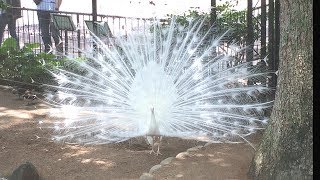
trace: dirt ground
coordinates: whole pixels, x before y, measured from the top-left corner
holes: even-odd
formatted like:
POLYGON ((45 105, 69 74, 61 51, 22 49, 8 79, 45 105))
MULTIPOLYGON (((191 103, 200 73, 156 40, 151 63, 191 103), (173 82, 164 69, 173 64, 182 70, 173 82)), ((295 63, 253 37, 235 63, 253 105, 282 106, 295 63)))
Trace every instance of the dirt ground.
MULTIPOLYGON (((45 113, 49 110, 46 105, 39 103, 28 105, 26 101, 12 94, 10 90, 0 86, 0 177, 7 177, 21 164, 28 161, 34 164, 42 180, 70 180, 75 179, 79 180, 124 179, 138 179, 144 173, 149 172, 150 168, 158 164, 163 160, 169 157, 174 157, 178 154, 178 158, 174 158, 169 164, 164 165, 159 169, 152 173, 155 179, 211 179, 222 180, 226 179, 231 180, 244 180, 249 179, 247 174, 254 151, 248 144, 212 144, 195 151, 188 151, 189 153, 181 153, 192 147, 203 145, 206 143, 175 138, 164 138, 161 148, 162 155, 157 156, 153 154, 149 154, 150 149, 143 139, 132 140, 131 143, 125 142, 119 144, 97 145, 86 146, 67 144, 61 144, 51 141, 50 137, 51 133, 48 129, 39 129, 38 122, 46 117, 45 113)), ((250 140, 255 144, 259 141, 260 135, 257 135, 250 140)))

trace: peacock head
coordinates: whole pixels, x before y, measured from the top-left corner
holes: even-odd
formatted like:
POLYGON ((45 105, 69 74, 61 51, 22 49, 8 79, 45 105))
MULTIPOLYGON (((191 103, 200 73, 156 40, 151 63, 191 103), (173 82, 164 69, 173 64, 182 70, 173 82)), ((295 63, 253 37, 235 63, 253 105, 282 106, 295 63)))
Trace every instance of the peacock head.
POLYGON ((154 124, 154 121, 156 121, 154 109, 154 107, 152 107, 151 109, 150 107, 151 113, 151 122, 152 120, 154 124))

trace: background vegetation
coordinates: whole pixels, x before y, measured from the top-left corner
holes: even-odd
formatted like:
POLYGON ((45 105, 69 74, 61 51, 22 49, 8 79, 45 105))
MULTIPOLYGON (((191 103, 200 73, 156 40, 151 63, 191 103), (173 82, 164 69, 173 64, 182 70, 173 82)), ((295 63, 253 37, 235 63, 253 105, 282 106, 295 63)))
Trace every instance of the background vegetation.
MULTIPOLYGON (((215 33, 221 34, 227 31, 231 31, 230 35, 228 40, 238 43, 236 45, 245 46, 245 42, 247 33, 246 28, 247 28, 246 19, 246 15, 247 9, 241 10, 235 10, 235 5, 227 1, 224 4, 216 6, 216 11, 217 17, 214 25, 213 23, 215 33)), ((211 27, 210 20, 210 14, 201 12, 200 13, 199 8, 192 8, 186 12, 182 15, 175 16, 178 23, 182 25, 189 25, 189 19, 195 19, 207 17, 205 23, 203 31, 207 31, 211 27)), ((255 41, 259 39, 260 37, 261 24, 260 23, 260 14, 253 17, 254 32, 253 36, 255 41)), ((175 15, 168 14, 169 21, 175 15)))
POLYGON ((40 44, 27 44, 21 49, 17 48, 15 39, 11 38, 7 38, 0 47, 0 72, 1 84, 8 85, 14 85, 21 84, 19 85, 29 86, 36 82, 38 84, 44 83, 48 83, 52 82, 53 78, 48 70, 52 69, 54 67, 58 67, 62 65, 64 61, 63 59, 57 59, 55 55, 51 54, 43 53, 34 53, 33 49, 38 48, 40 44))

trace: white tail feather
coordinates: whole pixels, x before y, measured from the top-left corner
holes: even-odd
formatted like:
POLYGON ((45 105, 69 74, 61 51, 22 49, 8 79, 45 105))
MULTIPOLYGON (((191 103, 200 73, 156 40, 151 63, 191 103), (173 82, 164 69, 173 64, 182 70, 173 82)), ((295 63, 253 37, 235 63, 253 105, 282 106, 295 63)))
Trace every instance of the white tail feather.
POLYGON ((53 126, 57 133, 55 140, 72 141, 90 144, 109 143, 122 141, 139 136, 154 135, 195 139, 214 142, 238 142, 264 126, 263 110, 272 106, 272 102, 260 102, 258 96, 269 91, 268 87, 258 86, 250 86, 245 83, 249 78, 267 75, 248 68, 249 62, 228 67, 225 65, 235 60, 227 54, 215 54, 215 50, 219 45, 224 36, 213 37, 209 30, 206 34, 201 33, 203 26, 204 20, 196 21, 185 27, 180 27, 173 19, 171 24, 166 28, 161 28, 159 24, 155 25, 152 33, 146 31, 130 36, 125 40, 118 38, 112 47, 103 44, 100 40, 96 40, 98 51, 86 52, 87 59, 83 61, 69 59, 69 64, 74 70, 68 70, 58 69, 52 72, 59 84, 58 86, 49 86, 58 90, 58 92, 47 96, 47 100, 58 105, 51 114, 55 116, 60 115, 63 120, 57 120, 53 126), (150 128, 156 126, 156 134, 149 133, 150 128), (150 107, 154 108, 153 116, 150 117, 150 107), (157 121, 156 125, 150 122, 157 121))

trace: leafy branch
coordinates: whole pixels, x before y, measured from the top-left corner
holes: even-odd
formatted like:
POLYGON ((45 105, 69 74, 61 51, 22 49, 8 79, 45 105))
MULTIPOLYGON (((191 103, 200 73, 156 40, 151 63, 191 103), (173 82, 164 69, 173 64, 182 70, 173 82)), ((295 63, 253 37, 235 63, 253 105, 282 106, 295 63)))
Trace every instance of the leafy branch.
POLYGON ((24 83, 31 83, 34 81, 38 83, 47 83, 53 79, 51 75, 48 71, 48 69, 59 66, 64 62, 61 60, 57 60, 53 54, 41 53, 36 54, 33 50, 39 47, 38 43, 27 44, 21 49, 17 48, 15 39, 11 38, 7 38, 0 47, 0 78, 3 79, 11 80, 24 83))
MULTIPOLYGON (((247 25, 246 22, 246 10, 241 10, 239 11, 234 9, 234 5, 227 1, 224 4, 216 6, 216 11, 217 17, 214 26, 216 33, 221 34, 227 31, 227 30, 231 30, 231 36, 226 40, 231 40, 236 41, 238 45, 243 46, 245 45, 245 40, 247 35, 246 30, 247 25)), ((179 24, 184 26, 188 25, 191 19, 197 19, 207 17, 204 23, 203 30, 206 31, 211 27, 210 20, 210 14, 202 12, 200 12, 198 7, 196 8, 192 8, 186 12, 182 15, 175 16, 176 20, 179 24)), ((258 40, 260 37, 260 29, 261 29, 259 20, 260 18, 260 14, 253 17, 254 35, 253 33, 254 40, 258 40)), ((174 15, 167 14, 169 21, 171 20, 174 15)))

